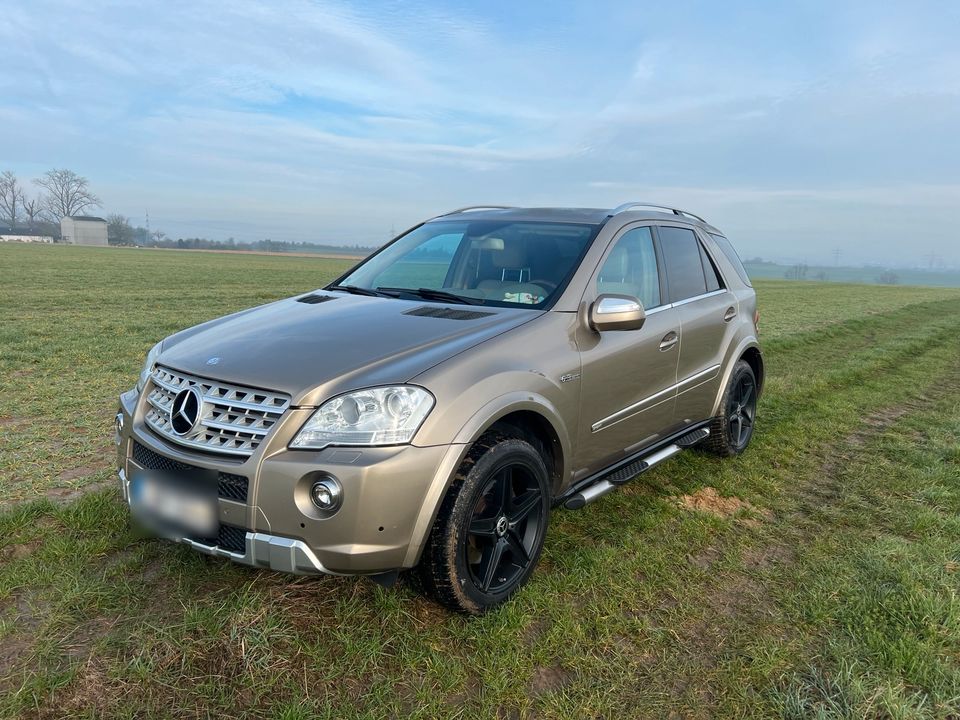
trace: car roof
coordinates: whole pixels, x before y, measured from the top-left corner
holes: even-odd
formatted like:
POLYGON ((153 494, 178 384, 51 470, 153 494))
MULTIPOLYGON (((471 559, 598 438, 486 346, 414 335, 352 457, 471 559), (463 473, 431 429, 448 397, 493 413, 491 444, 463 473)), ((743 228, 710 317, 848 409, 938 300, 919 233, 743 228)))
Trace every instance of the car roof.
POLYGON ((463 209, 434 217, 429 221, 453 221, 548 222, 576 223, 600 225, 615 217, 624 223, 640 220, 654 220, 680 223, 699 227, 709 232, 722 234, 718 229, 707 223, 690 216, 648 209, 631 209, 615 213, 612 209, 589 208, 534 207, 485 207, 463 209))

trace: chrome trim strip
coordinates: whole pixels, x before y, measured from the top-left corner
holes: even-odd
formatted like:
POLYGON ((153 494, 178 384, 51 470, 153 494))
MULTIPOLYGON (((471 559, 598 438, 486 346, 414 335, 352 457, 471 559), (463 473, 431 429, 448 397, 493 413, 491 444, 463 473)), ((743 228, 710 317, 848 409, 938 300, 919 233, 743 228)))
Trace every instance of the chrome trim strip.
MULTIPOLYGON (((241 458, 247 458, 251 456, 253 450, 239 448, 235 449, 222 447, 194 441, 183 438, 177 438, 158 432, 158 436, 164 440, 168 440, 184 447, 193 448, 210 453, 216 453, 234 456, 241 458)), ((154 425, 148 425, 152 430, 154 425)))
POLYGON ((716 377, 719 373, 721 366, 719 363, 684 379, 677 384, 678 394, 688 391, 699 385, 716 377))
POLYGON ((201 420, 201 424, 206 427, 217 429, 229 430, 234 432, 251 434, 263 437, 268 434, 269 429, 258 428, 251 426, 244 426, 227 423, 223 423, 211 420, 201 420))
POLYGON ((672 303, 671 307, 677 307, 709 297, 716 296, 730 291, 725 288, 721 288, 721 289, 713 291, 672 303))
POLYGON ((672 303, 662 304, 655 307, 649 310, 644 309, 646 317, 656 313, 671 309, 693 302, 706 298, 722 294, 730 291, 725 287, 720 289, 672 303))
POLYGON ((598 421, 591 426, 591 432, 597 432, 633 415, 655 406, 669 398, 665 398, 661 401, 653 402, 658 398, 671 393, 676 390, 677 385, 675 384, 669 387, 620 410, 598 421), (641 407, 648 404, 650 407, 641 407))
MULTIPOLYGON (((650 408, 644 406, 665 395, 675 391, 679 394, 693 388, 686 386, 702 378, 705 382, 717 376, 721 366, 717 364, 686 378, 686 379, 620 410, 594 423, 591 427, 591 432, 595 433, 633 415, 650 408), (709 378, 704 377, 713 373, 709 378), (684 386, 684 391, 679 389, 684 386)), ((650 405, 651 408, 660 403, 656 402, 650 405)))
POLYGON ((221 397, 215 397, 208 395, 202 395, 204 402, 224 406, 269 413, 275 413, 280 414, 289 406, 290 402, 288 399, 283 406, 267 406, 239 401, 233 401, 227 400, 221 397))

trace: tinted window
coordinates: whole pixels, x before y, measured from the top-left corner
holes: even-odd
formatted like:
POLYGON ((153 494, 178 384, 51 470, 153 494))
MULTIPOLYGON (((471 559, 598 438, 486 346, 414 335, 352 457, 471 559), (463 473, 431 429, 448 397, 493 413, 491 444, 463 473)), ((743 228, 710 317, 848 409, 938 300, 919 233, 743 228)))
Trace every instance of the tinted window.
POLYGON ((714 291, 720 289, 722 285, 719 278, 719 274, 714 266, 712 261, 700 243, 700 254, 706 281, 706 286, 707 292, 714 291))
POLYGON ((339 284, 375 290, 386 296, 410 299, 415 296, 429 302, 446 302, 441 298, 432 298, 419 289, 441 290, 470 302, 505 307, 515 306, 544 307, 566 284, 599 228, 595 225, 477 220, 468 222, 436 220, 414 229, 362 263, 340 280, 339 284))
POLYGON ((748 286, 752 286, 750 279, 735 249, 728 239, 720 235, 710 234, 715 241, 728 260, 732 265, 743 282, 748 286))
POLYGON ((660 287, 655 250, 651 231, 649 227, 630 229, 616 243, 605 260, 597 279, 597 293, 610 293, 630 295, 638 298, 647 309, 661 305, 660 287))
POLYGON ((706 293, 706 285, 700 253, 699 243, 693 231, 681 228, 669 227, 658 227, 666 270, 671 302, 675 302, 706 293))

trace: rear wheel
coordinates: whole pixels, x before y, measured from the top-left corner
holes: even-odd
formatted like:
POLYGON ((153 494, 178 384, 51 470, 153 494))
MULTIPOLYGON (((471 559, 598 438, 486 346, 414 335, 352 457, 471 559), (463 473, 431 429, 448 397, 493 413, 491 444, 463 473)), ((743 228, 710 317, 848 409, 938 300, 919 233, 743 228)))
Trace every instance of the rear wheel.
POLYGON ((478 614, 505 601, 526 582, 536 565, 542 549, 550 513, 550 494, 547 468, 539 452, 524 439, 488 435, 474 445, 445 498, 418 567, 421 583, 439 602, 457 611, 478 614))
POLYGON ((757 399, 758 394, 756 378, 751 367, 746 361, 740 360, 736 364, 727 385, 721 405, 721 414, 713 419, 710 426, 710 435, 702 447, 721 456, 734 456, 746 449, 752 437, 756 417, 757 399))

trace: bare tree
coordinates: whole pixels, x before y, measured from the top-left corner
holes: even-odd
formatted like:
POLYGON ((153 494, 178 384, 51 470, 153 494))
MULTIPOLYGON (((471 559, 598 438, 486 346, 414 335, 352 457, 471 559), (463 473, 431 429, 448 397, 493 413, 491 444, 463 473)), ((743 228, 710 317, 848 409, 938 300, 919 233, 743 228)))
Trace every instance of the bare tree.
POLYGON ((25 203, 24 192, 15 175, 12 171, 4 171, 0 176, 0 218, 5 219, 11 228, 16 227, 19 214, 25 203))
POLYGON ((77 215, 89 208, 101 206, 101 200, 89 188, 88 180, 67 169, 55 169, 47 172, 33 182, 46 191, 41 201, 44 209, 57 223, 64 217, 77 215))
POLYGON ((42 210, 39 200, 35 198, 24 199, 23 205, 28 221, 28 226, 31 231, 35 228, 36 221, 40 217, 42 210))
POLYGON ((133 243, 134 234, 134 230, 128 218, 119 214, 112 214, 107 217, 107 225, 108 243, 114 245, 126 245, 133 243))
POLYGON ((166 236, 165 232, 158 230, 152 232, 152 236, 154 240, 158 243, 162 241, 166 236))

